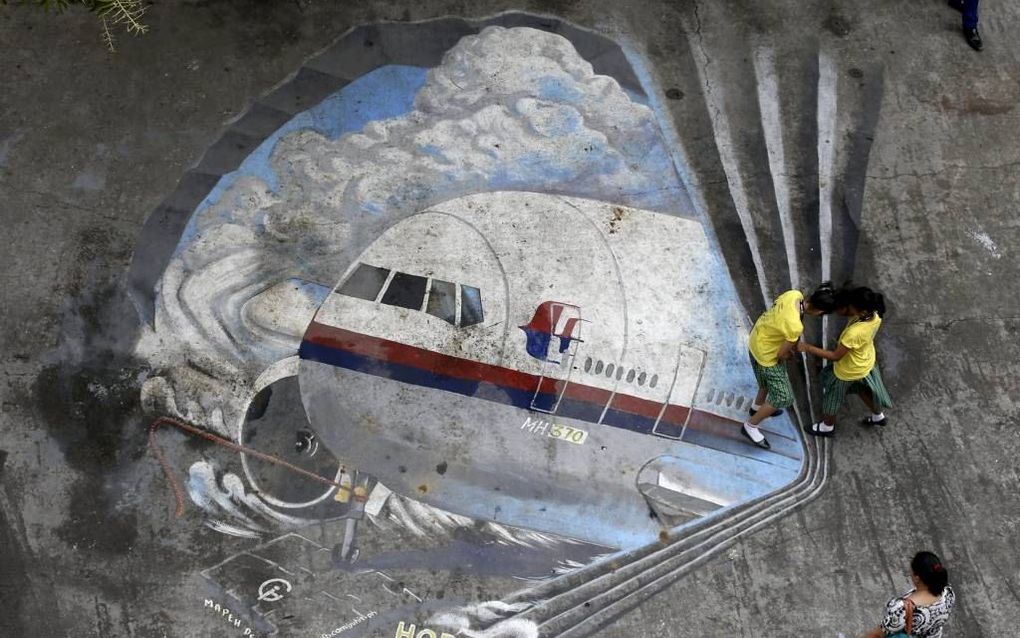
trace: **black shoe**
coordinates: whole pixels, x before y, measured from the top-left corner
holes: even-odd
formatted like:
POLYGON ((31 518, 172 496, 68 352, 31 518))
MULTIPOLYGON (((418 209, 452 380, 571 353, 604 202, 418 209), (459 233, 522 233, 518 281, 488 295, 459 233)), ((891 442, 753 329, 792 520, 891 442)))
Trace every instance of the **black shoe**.
POLYGON ((876 420, 871 416, 867 416, 860 421, 860 424, 866 426, 877 426, 884 427, 888 421, 888 417, 884 417, 880 420, 876 420))
POLYGON ((983 48, 983 43, 976 27, 971 29, 963 28, 963 34, 969 46, 976 51, 981 51, 983 48))
POLYGON ((819 423, 811 423, 805 425, 803 429, 809 434, 820 437, 828 438, 833 436, 835 431, 834 429, 829 431, 822 431, 818 429, 819 423))
POLYGON ((752 439, 746 428, 742 425, 740 429, 741 433, 749 440, 755 445, 763 449, 770 450, 771 446, 767 439, 763 439, 761 442, 757 442, 752 439))
MULTIPOLYGON (((785 410, 777 409, 773 414, 765 418, 770 418, 779 416, 783 414, 785 410)), ((757 412, 753 407, 749 409, 749 415, 752 416, 757 412)))
POLYGON ((958 11, 962 12, 964 7, 963 6, 963 0, 948 0, 948 5, 952 8, 958 11))

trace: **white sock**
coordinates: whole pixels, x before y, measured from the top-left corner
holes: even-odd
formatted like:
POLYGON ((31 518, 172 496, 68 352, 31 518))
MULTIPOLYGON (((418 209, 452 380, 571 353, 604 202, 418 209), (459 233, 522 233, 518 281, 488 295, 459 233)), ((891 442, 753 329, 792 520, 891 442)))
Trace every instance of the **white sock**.
POLYGON ((834 430, 834 426, 828 425, 823 422, 816 423, 816 430, 820 432, 824 432, 828 433, 834 430))
POLYGON ((744 429, 755 443, 759 443, 765 439, 764 435, 759 431, 758 427, 753 425, 746 421, 743 425, 744 429))
POLYGON ((885 419, 885 417, 884 413, 880 411, 879 413, 872 413, 871 419, 875 422, 880 421, 885 419))

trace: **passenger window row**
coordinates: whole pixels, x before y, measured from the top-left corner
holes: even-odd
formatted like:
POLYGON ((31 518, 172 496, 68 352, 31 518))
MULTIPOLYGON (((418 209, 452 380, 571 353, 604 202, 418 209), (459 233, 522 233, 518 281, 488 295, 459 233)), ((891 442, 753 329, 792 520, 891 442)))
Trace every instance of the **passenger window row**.
POLYGON ((745 401, 745 397, 734 394, 736 393, 713 389, 707 393, 706 402, 715 404, 721 406, 725 404, 726 407, 733 407, 738 410, 741 410, 745 401))
POLYGON ((415 310, 424 311, 449 323, 463 328, 481 323, 485 320, 479 288, 372 266, 361 263, 339 289, 339 294, 370 301, 380 301, 384 304, 415 310))
POLYGON ((656 388, 659 378, 657 374, 653 374, 649 380, 647 373, 643 371, 639 373, 634 369, 625 369, 623 365, 618 366, 613 363, 607 364, 600 360, 593 360, 592 357, 586 357, 583 368, 586 373, 597 375, 604 375, 611 380, 614 376, 617 381, 625 379, 627 383, 636 383, 640 386, 644 386, 647 381, 649 388, 656 388))

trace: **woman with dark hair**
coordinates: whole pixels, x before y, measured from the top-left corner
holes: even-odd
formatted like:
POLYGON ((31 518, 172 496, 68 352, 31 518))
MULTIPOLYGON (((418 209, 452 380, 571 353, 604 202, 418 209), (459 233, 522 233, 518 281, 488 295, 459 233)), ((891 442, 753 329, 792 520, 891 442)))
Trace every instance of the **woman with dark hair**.
POLYGON ((835 290, 830 282, 823 282, 808 298, 800 290, 790 290, 777 297, 772 307, 758 318, 749 336, 749 348, 750 360, 758 386, 758 391, 749 411, 751 417, 742 425, 742 433, 756 445, 765 449, 770 449, 769 442, 759 429, 759 424, 766 418, 782 414, 782 410, 793 403, 793 393, 785 363, 795 353, 797 344, 803 332, 803 314, 818 316, 831 313, 836 309, 835 290))
POLYGON ((836 349, 831 351, 807 343, 798 343, 797 350, 835 362, 822 369, 823 421, 805 426, 805 430, 812 435, 830 437, 834 434, 836 416, 847 394, 857 394, 872 413, 861 422, 866 425, 886 425, 887 419, 882 408, 891 407, 892 403, 881 377, 877 364, 874 340, 886 309, 883 295, 866 287, 847 284, 836 293, 837 314, 852 317, 839 337, 836 349))
POLYGON ((917 553, 911 562, 910 570, 914 588, 903 596, 891 599, 887 604, 884 619, 879 626, 865 634, 862 638, 884 638, 888 636, 926 638, 942 638, 943 634, 942 630, 949 617, 955 602, 955 594, 948 584, 948 572, 938 557, 932 552, 922 551, 917 553))

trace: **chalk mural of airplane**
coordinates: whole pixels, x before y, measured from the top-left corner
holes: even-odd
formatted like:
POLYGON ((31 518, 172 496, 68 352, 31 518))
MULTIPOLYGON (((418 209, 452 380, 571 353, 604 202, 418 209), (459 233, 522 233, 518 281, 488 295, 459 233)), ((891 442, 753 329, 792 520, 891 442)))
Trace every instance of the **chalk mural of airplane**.
POLYGON ((697 221, 590 200, 524 192, 497 192, 454 199, 397 222, 366 248, 333 290, 304 291, 321 304, 303 334, 297 370, 304 408, 318 439, 347 466, 366 472, 397 493, 455 513, 624 549, 654 540, 663 527, 709 515, 794 482, 804 459, 801 441, 787 418, 772 419, 772 451, 760 450, 743 440, 738 429, 748 406, 741 399, 754 391, 747 362, 727 355, 726 341, 747 339, 744 324, 712 310, 714 290, 708 239, 697 221))

